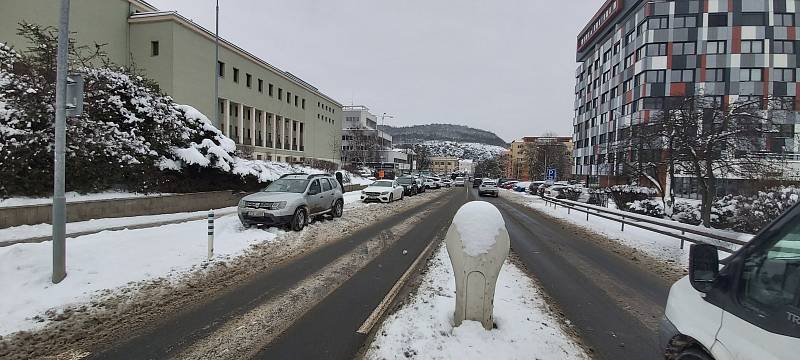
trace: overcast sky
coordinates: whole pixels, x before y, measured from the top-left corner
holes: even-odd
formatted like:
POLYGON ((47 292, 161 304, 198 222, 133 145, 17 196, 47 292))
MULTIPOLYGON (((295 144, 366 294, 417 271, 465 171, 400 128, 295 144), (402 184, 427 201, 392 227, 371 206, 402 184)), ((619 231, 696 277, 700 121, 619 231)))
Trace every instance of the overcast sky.
MULTIPOLYGON (((507 141, 524 136, 540 135, 548 130, 571 136, 576 35, 604 1, 600 0, 399 0, 221 0, 220 35, 269 62, 300 77, 343 104, 367 105, 375 114, 386 113, 397 116, 386 124, 401 125, 440 123, 461 124, 493 131, 507 141)), ((199 24, 214 30, 214 0, 148 0, 160 10, 175 10, 199 24)))

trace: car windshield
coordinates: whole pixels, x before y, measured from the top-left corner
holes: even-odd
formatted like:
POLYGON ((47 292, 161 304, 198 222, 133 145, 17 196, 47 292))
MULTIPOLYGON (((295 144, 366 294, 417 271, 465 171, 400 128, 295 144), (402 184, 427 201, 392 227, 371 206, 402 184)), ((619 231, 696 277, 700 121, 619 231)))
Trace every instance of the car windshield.
POLYGON ((406 177, 402 177, 397 179, 397 182, 401 184, 409 184, 413 183, 413 179, 411 178, 406 177))
POLYGON ((261 191, 266 192, 279 192, 300 193, 304 192, 310 180, 304 179, 278 179, 261 191))
POLYGON ((370 186, 377 187, 392 187, 392 181, 376 181, 370 186))

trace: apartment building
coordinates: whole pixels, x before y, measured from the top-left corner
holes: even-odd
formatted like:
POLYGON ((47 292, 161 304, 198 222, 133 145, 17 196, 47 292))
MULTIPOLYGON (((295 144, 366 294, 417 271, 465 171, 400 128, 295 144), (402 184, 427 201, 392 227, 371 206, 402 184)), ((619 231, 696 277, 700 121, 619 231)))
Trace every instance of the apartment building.
MULTIPOLYGON (((208 116, 223 133, 235 141, 239 149, 257 159, 292 162, 316 159, 340 162, 340 147, 332 139, 341 138, 342 118, 342 105, 299 77, 278 68, 236 45, 232 40, 220 39, 219 62, 215 60, 215 37, 213 33, 175 12, 159 10, 144 1, 136 0, 72 0, 70 29, 78 45, 104 44, 104 50, 114 63, 125 66, 134 65, 148 77, 158 82, 160 88, 179 103, 193 106, 208 116), (219 81, 219 98, 214 100, 214 81, 215 71, 219 81), (215 115, 215 100, 219 112, 215 115)), ((47 0, 5 0, 0 11, 0 40, 21 50, 28 46, 25 40, 16 34, 20 21, 57 27, 60 2, 47 0)), ((286 36, 281 31, 273 36, 286 36)))
POLYGON ((731 104, 743 97, 775 97, 785 99, 789 115, 775 120, 781 122, 779 132, 765 141, 764 152, 795 156, 800 150, 796 141, 797 99, 797 3, 793 0, 607 0, 577 37, 576 59, 579 64, 575 73, 574 172, 589 183, 603 186, 630 180, 621 177, 622 160, 632 155, 614 151, 621 142, 626 141, 631 126, 644 123, 672 97, 702 95, 717 104, 731 104))

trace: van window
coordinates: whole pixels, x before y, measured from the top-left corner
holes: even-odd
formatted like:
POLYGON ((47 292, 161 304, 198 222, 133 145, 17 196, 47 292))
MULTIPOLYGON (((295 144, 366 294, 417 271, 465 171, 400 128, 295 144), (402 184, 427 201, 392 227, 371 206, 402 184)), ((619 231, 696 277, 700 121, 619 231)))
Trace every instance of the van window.
POLYGON ((332 188, 330 183, 328 179, 321 179, 322 186, 323 192, 326 192, 331 190, 332 188))
POLYGON ((741 280, 740 301, 746 306, 757 312, 764 313, 772 313, 780 310, 787 306, 798 306, 800 295, 800 221, 796 221, 789 226, 772 241, 757 251, 749 255, 745 260, 741 280))

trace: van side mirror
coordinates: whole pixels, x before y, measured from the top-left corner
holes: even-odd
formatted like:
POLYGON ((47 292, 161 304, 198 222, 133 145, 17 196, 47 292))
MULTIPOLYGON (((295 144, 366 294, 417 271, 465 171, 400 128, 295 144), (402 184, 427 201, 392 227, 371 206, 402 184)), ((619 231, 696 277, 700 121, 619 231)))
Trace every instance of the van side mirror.
POLYGON ((719 257, 717 248, 715 246, 706 244, 694 244, 690 246, 689 259, 689 278, 692 286, 699 292, 706 293, 710 291, 719 272, 719 257))

